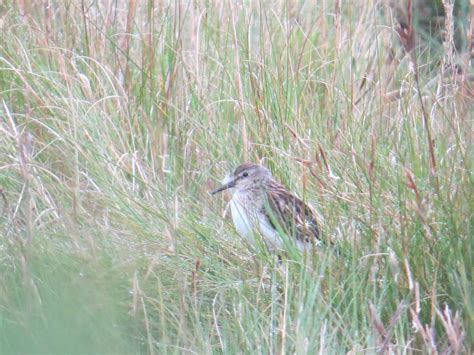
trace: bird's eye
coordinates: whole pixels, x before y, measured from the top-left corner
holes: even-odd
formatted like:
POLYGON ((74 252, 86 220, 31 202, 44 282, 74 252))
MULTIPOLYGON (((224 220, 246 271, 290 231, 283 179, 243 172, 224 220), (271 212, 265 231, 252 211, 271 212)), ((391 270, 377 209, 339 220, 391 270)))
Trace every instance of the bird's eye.
POLYGON ((248 172, 244 172, 242 175, 243 177, 247 177, 248 176, 248 172))

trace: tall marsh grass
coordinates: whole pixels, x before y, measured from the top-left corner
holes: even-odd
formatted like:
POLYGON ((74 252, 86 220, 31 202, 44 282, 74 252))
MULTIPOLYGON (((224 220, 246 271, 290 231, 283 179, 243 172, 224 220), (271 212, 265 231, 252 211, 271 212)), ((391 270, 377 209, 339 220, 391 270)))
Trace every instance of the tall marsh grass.
MULTIPOLYGON (((442 0, 446 15, 441 57, 430 57, 405 5, 387 1, 173 1, 5 1, 0 4, 0 232, 0 353, 321 353, 470 353, 474 336, 472 173, 473 71, 468 40, 464 51, 454 49, 452 1, 442 0), (317 209, 323 234, 337 245, 339 253, 324 248, 312 255, 292 254, 280 264, 264 252, 255 252, 238 237, 226 213, 226 197, 212 198, 208 193, 226 173, 243 161, 263 162, 273 174, 317 209)), ((466 22, 467 36, 472 42, 473 24, 466 22)))

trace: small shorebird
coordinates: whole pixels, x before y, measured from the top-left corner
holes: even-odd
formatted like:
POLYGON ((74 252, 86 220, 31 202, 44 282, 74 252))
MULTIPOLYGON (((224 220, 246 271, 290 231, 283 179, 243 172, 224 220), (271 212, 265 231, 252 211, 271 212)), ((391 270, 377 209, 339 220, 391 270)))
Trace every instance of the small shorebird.
POLYGON ((245 163, 236 168, 232 176, 219 188, 211 192, 212 195, 227 189, 232 189, 231 212, 234 225, 239 234, 255 245, 255 236, 257 231, 262 235, 266 245, 271 252, 276 252, 284 249, 285 242, 282 235, 289 241, 293 240, 300 251, 310 250, 316 245, 322 244, 319 238, 319 229, 312 209, 273 178, 272 174, 265 166, 245 163))

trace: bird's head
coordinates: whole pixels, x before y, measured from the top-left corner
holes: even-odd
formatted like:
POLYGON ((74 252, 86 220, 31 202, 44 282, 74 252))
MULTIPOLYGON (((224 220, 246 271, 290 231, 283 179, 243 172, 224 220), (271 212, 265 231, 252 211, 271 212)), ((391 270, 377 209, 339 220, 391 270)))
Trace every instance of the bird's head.
POLYGON ((211 192, 212 195, 225 190, 232 188, 238 191, 244 191, 256 188, 260 188, 265 187, 266 183, 272 179, 272 174, 265 166, 248 163, 244 163, 237 167, 234 172, 233 175, 226 179, 223 185, 211 192))

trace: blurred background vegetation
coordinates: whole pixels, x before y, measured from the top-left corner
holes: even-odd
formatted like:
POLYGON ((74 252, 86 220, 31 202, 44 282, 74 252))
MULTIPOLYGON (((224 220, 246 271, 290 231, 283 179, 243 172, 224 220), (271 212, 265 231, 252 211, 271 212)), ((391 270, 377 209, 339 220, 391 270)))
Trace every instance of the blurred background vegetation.
POLYGON ((0 283, 0 353, 6 353, 414 353, 468 353, 473 351, 472 224, 473 21, 470 1, 274 1, 41 1, 5 1, 0 2, 0 283), (323 234, 338 245, 339 254, 328 248, 304 256, 290 250, 280 265, 264 251, 254 251, 237 236, 225 210, 228 197, 212 198, 208 193, 224 175, 244 160, 266 164, 276 177, 317 209, 323 234))

